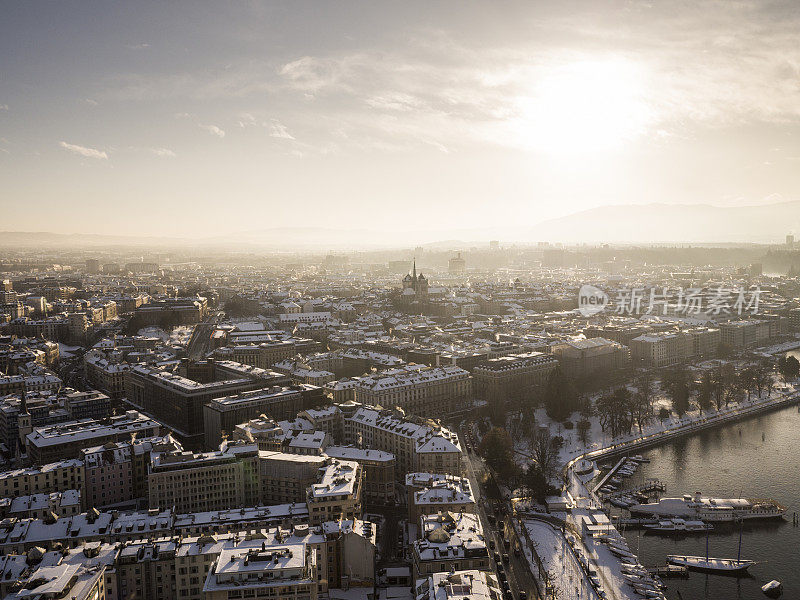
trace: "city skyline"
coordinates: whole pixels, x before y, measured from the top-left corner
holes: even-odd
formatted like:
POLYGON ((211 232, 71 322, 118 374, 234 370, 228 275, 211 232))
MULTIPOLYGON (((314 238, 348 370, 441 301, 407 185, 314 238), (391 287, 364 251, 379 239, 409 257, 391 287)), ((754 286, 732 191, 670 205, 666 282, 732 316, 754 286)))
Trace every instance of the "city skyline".
POLYGON ((454 232, 487 228, 520 242, 526 227, 600 206, 652 204, 758 206, 797 200, 798 122, 798 15, 791 3, 574 3, 565 5, 533 4, 488 5, 248 4, 222 7, 208 3, 157 5, 30 4, 6 7, 0 44, 4 57, 0 98, 0 189, 4 231, 100 232, 110 217, 126 216, 114 225, 114 234, 199 238, 280 227, 321 227, 379 232, 387 241, 402 231, 454 232))

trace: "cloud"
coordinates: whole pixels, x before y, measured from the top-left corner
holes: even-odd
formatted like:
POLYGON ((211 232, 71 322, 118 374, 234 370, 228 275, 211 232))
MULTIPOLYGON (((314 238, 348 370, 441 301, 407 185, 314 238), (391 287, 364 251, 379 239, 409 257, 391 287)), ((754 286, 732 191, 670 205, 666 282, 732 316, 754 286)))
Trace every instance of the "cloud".
POLYGON ((108 160, 108 154, 104 151, 60 141, 59 146, 70 152, 89 158, 108 160))
POLYGON ((191 117, 190 113, 184 112, 179 112, 174 115, 176 119, 186 119, 191 117))
POLYGON ((199 124, 199 127, 205 130, 211 134, 220 138, 225 137, 225 131, 215 125, 209 125, 199 124))
MULTIPOLYGON (((494 27, 467 26, 461 21, 423 28, 388 31, 381 41, 347 50, 322 50, 317 54, 277 54, 276 59, 244 54, 236 61, 203 61, 202 66, 169 72, 123 73, 107 84, 105 97, 148 102, 168 98, 180 99, 190 110, 208 99, 230 107, 229 122, 238 128, 263 127, 275 138, 292 139, 297 135, 281 123, 303 123, 301 139, 314 147, 369 148, 404 150, 439 147, 456 153, 461 145, 486 143, 513 148, 528 148, 533 135, 527 121, 536 120, 544 80, 571 64, 604 61, 630 66, 634 101, 645 108, 646 119, 632 119, 631 137, 645 137, 666 145, 690 138, 699 126, 729 127, 762 122, 800 122, 800 45, 796 33, 800 28, 800 12, 754 0, 696 3, 676 12, 672 3, 632 3, 620 0, 616 11, 579 1, 577 15, 554 6, 537 12, 509 10, 501 36, 494 27)), ((203 126, 210 134, 222 137, 222 128, 203 126)), ((587 95, 577 107, 592 106, 593 99, 587 95)), ((612 89, 597 102, 614 99, 612 89)))
POLYGON ((165 148, 150 148, 149 151, 156 156, 161 157, 166 157, 170 158, 176 156, 175 152, 169 149, 165 148))
POLYGON ((0 111, 7 111, 9 110, 9 106, 6 104, 0 104, 0 111))
POLYGON ((146 49, 150 47, 150 44, 146 43, 141 43, 139 44, 127 44, 125 47, 132 50, 139 50, 146 49))
POLYGON ((270 136, 276 138, 292 140, 295 140, 295 137, 290 134, 287 129, 284 125, 277 121, 273 120, 273 121, 270 125, 270 136))
POLYGON ((90 98, 87 98, 83 101, 87 104, 91 106, 98 106, 99 104, 99 102, 95 100, 90 98))

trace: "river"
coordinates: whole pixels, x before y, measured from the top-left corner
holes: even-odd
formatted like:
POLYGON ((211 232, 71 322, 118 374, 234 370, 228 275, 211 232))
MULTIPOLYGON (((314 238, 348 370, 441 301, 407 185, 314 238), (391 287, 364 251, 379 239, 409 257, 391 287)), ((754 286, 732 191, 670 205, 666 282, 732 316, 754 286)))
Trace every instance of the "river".
MULTIPOLYGON (((781 581, 784 587, 783 598, 800 598, 800 528, 792 524, 791 515, 800 509, 800 411, 794 406, 671 442, 643 453, 652 462, 642 465, 630 480, 632 485, 646 478, 658 478, 666 484, 666 496, 678 496, 699 491, 708 496, 725 497, 772 498, 787 507, 787 518, 783 520, 745 522, 742 532, 742 558, 759 561, 743 578, 693 573, 686 579, 667 579, 666 597, 672 600, 696 600, 764 599, 760 586, 773 579, 781 581)), ((646 534, 642 531, 627 531, 626 535, 631 548, 645 565, 664 565, 668 554, 705 555, 706 535, 671 537, 646 534)), ((737 557, 739 525, 719 525, 709 536, 709 555, 717 557, 737 557)))

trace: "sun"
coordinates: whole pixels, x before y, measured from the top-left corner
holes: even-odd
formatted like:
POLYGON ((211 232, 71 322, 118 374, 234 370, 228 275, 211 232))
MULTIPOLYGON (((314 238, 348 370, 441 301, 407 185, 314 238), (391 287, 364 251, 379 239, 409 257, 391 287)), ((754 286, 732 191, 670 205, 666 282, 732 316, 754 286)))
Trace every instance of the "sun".
POLYGON ((519 101, 518 118, 514 124, 515 131, 522 145, 536 151, 554 155, 598 153, 618 148, 643 133, 650 119, 650 111, 644 99, 643 74, 633 63, 617 59, 578 61, 547 68, 531 87, 530 93, 519 101))

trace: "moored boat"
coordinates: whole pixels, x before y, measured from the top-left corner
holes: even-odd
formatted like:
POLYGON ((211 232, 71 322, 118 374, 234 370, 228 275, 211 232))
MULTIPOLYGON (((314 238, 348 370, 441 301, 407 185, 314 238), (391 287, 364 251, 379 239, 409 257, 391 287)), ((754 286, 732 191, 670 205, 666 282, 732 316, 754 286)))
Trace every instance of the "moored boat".
POLYGON ((781 595, 782 591, 782 584, 777 580, 772 580, 766 584, 761 587, 762 592, 766 595, 770 597, 777 597, 781 595))
POLYGON ((684 566, 692 570, 709 572, 726 573, 734 574, 743 572, 756 563, 750 560, 719 558, 696 556, 672 555, 668 555, 667 558, 668 563, 684 566))

